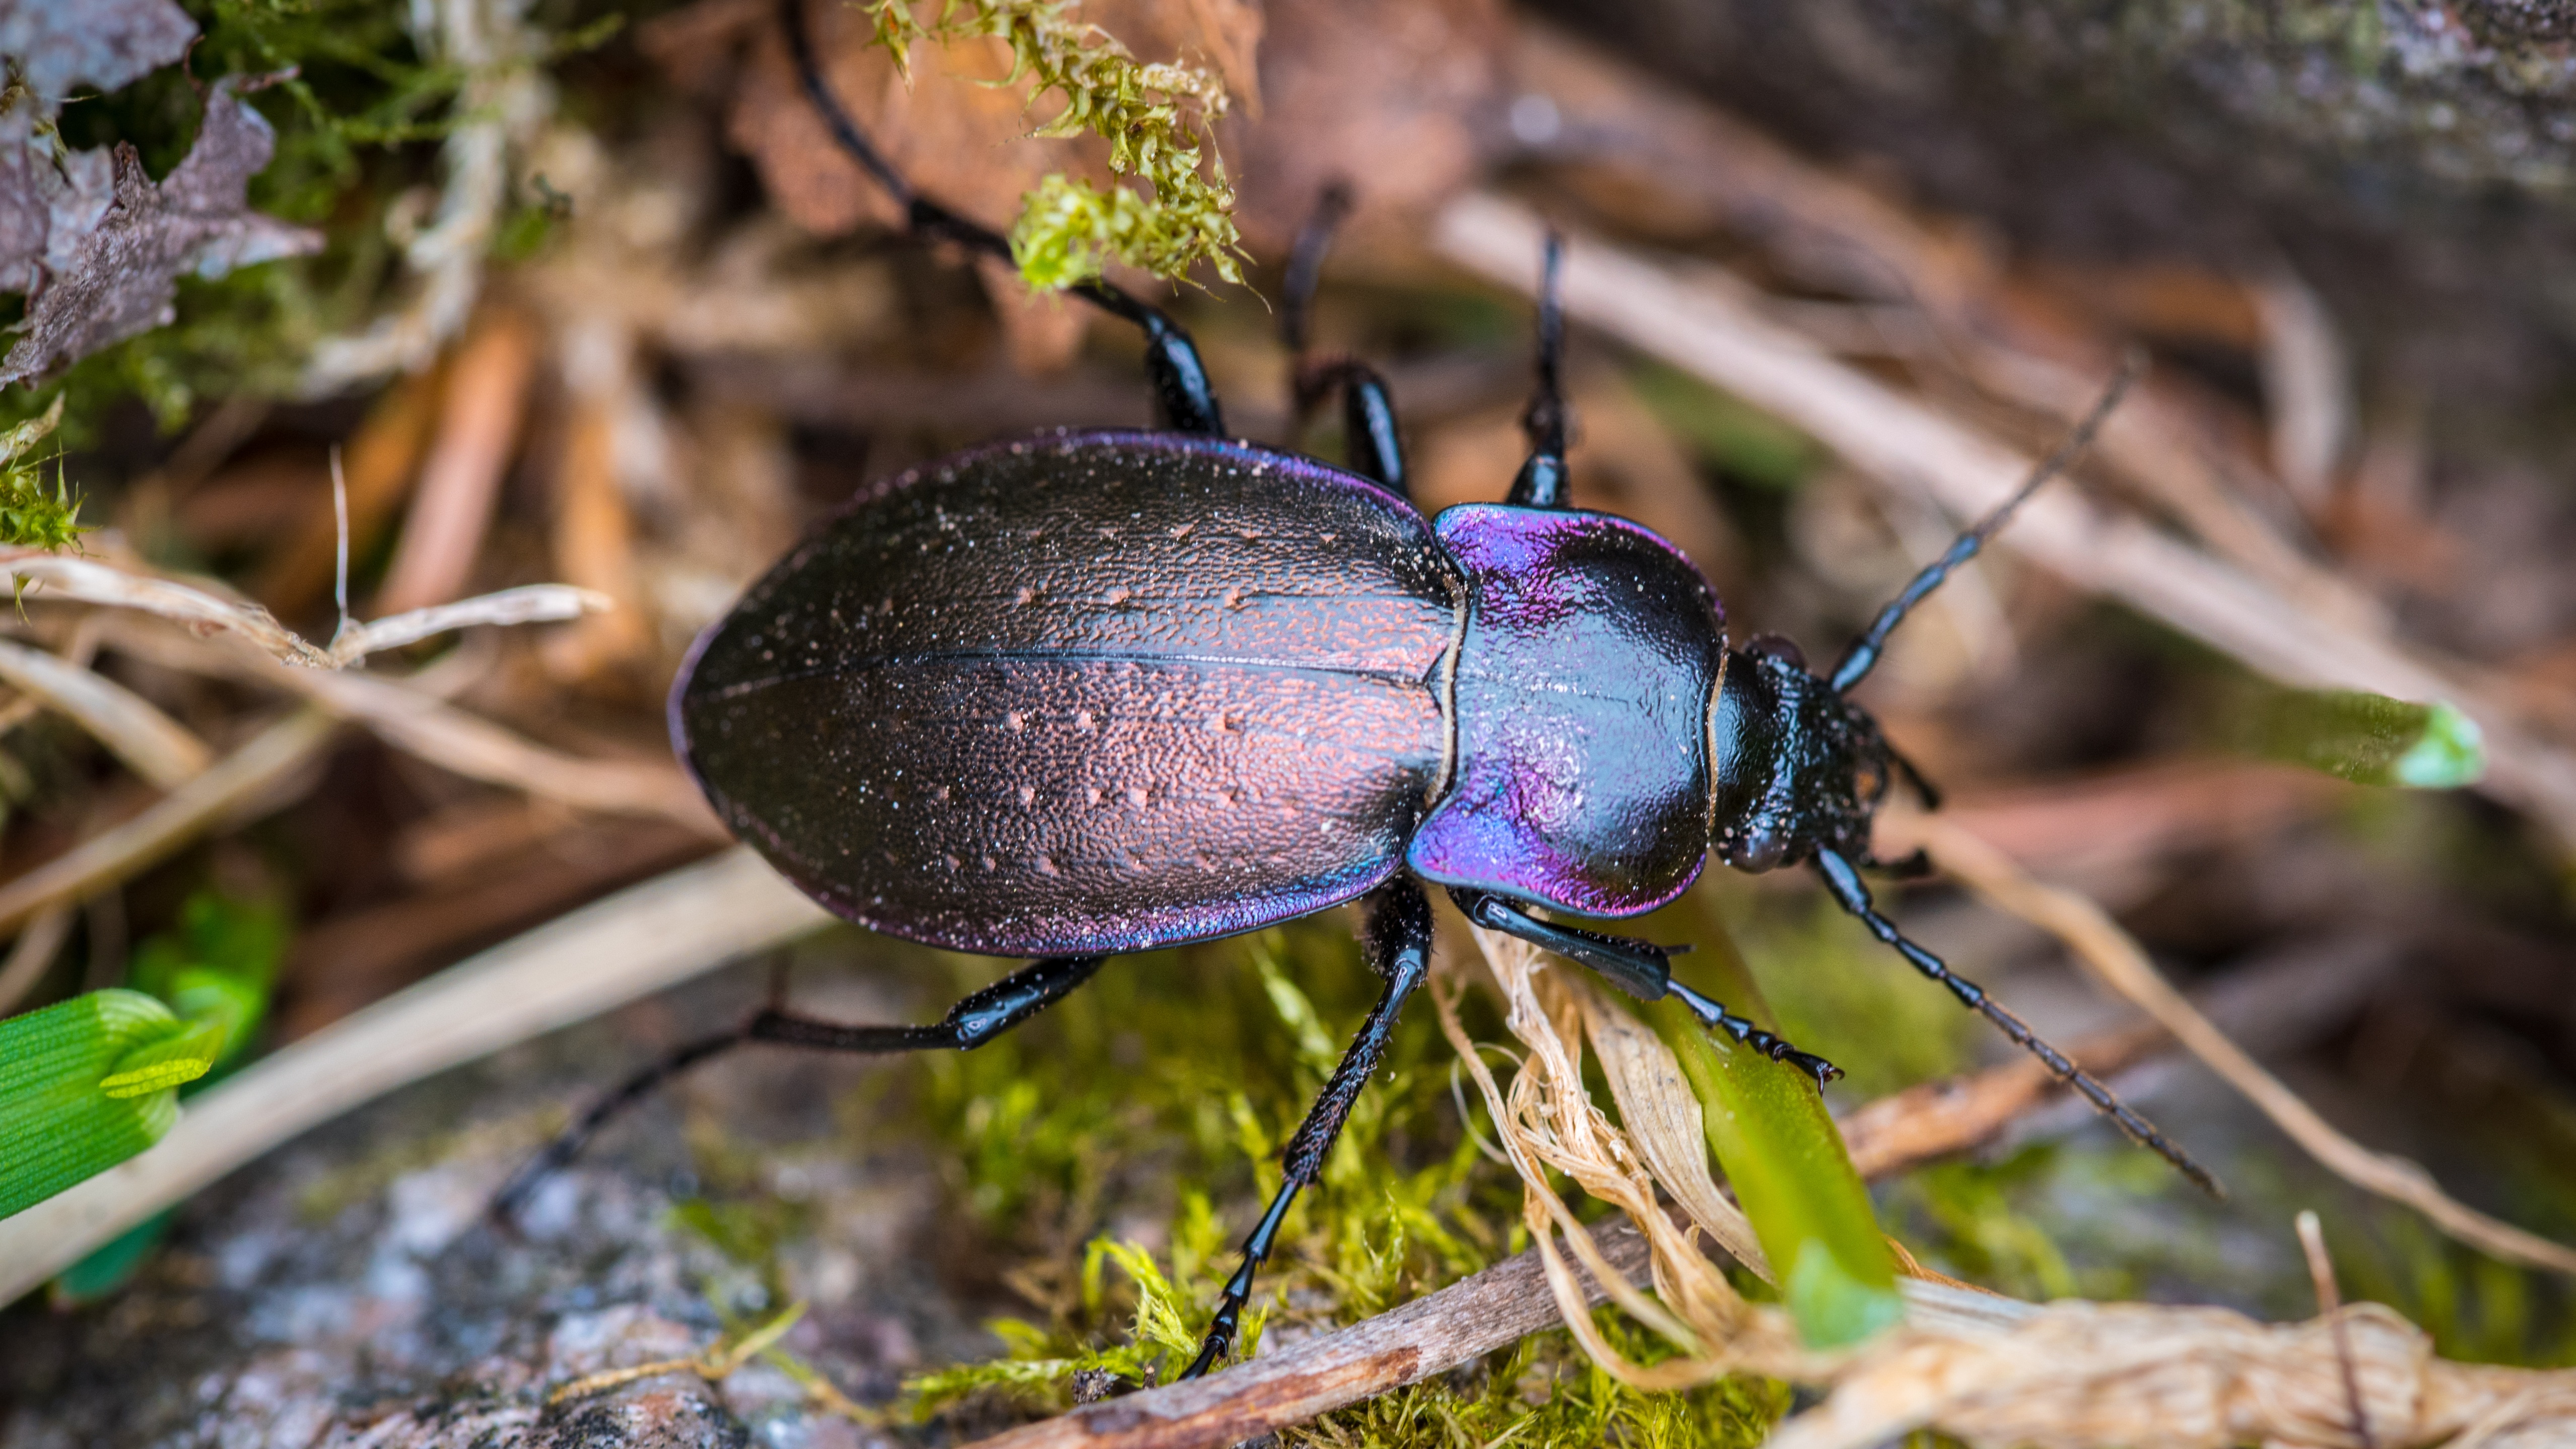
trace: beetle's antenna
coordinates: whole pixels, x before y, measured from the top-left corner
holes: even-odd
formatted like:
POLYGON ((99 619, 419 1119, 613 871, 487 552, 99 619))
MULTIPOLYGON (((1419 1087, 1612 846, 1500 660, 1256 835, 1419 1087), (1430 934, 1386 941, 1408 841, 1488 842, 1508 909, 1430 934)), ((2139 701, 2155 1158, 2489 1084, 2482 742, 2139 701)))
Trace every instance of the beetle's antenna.
POLYGON ((1508 503, 1529 507, 1565 507, 1568 478, 1566 469, 1567 417, 1561 378, 1564 337, 1561 280, 1564 239, 1552 229, 1546 238, 1539 314, 1535 390, 1521 420, 1532 449, 1507 498, 1508 503))
POLYGON ((2096 433, 2145 369, 2145 354, 2133 349, 2123 359, 2119 370, 2095 404, 2013 494, 1960 535, 1938 560, 1920 572, 1881 610, 1866 631, 1846 651, 1829 678, 1830 687, 1839 694, 1857 685, 1878 664, 1886 639, 1911 611, 1977 553, 2037 489, 2066 469, 2089 447, 2096 433))
POLYGON ((1938 957, 1906 937, 1876 909, 1866 887, 1852 863, 1834 849, 1822 849, 1813 857, 1818 872, 1839 904, 1924 975, 1947 988, 1963 1004, 1983 1016, 2139 1143, 2161 1156, 2194 1183, 2217 1198, 2225 1195, 2216 1178, 2096 1078, 2085 1072, 1978 985, 1956 974, 1938 957))
MULTIPOLYGON (((803 0, 779 0, 781 26, 803 89, 838 145, 863 167, 905 211, 907 229, 917 235, 939 238, 1017 266, 1006 237, 918 193, 867 137, 827 84, 817 62, 803 0)), ((1222 419, 1199 355, 1187 333, 1159 310, 1101 278, 1074 284, 1067 289, 1091 304, 1140 327, 1147 335, 1147 360, 1166 425, 1178 431, 1222 436, 1222 419)))

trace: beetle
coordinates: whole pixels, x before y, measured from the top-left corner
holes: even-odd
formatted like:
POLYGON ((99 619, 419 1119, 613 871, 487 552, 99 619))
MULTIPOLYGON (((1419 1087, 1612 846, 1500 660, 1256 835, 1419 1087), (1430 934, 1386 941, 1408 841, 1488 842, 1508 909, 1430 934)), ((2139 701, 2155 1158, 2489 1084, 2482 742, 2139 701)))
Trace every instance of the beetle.
MULTIPOLYGON (((1664 947, 1552 919, 1633 917, 1674 899, 1716 858, 1746 872, 1804 864, 1881 940, 1993 1022, 2137 1138, 2206 1184, 2206 1175, 2153 1127, 1879 912, 1864 881, 1872 816, 1899 776, 1933 794, 1848 693, 1871 671, 1893 629, 2089 439, 2134 368, 2020 489, 1914 579, 1824 675, 1776 637, 1731 647, 1719 598, 1676 547, 1635 522, 1568 504, 1558 241, 1546 253, 1529 455, 1503 503, 1414 509, 1389 389, 1364 363, 1306 356, 1304 314, 1342 198, 1329 196, 1293 254, 1283 315, 1301 414, 1339 393, 1352 455, 1344 467, 1229 436, 1189 334, 1153 307, 1099 280, 1076 292, 1143 330, 1162 428, 1062 431, 973 447, 866 488, 697 640, 669 697, 673 745, 725 823, 810 896, 844 918, 903 939, 968 953, 1037 958, 925 1026, 844 1026, 769 1006, 740 1027, 679 1048, 595 1105, 503 1192, 504 1210, 622 1109, 678 1071, 750 1041, 861 1053, 974 1048, 1065 996, 1117 955, 1228 936, 1355 901, 1381 995, 1285 1151, 1284 1182, 1249 1235, 1188 1378, 1222 1360, 1289 1204, 1317 1175, 1408 998, 1428 977, 1435 885, 1473 922, 1564 955, 1640 999, 1678 998, 1702 1023, 1823 1083, 1839 1071, 1673 978, 1664 947)), ((873 148, 821 79, 793 0, 785 28, 806 89, 841 145, 900 202, 914 232, 1007 258, 1004 239, 916 193, 873 148)))

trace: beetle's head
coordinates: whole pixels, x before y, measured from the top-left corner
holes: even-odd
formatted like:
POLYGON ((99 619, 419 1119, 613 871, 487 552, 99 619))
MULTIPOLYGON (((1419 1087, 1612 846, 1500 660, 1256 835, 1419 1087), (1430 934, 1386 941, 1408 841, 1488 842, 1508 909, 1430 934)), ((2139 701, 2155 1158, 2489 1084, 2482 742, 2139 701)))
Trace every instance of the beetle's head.
POLYGON ((1890 787, 1894 759, 1874 719, 1810 670, 1795 644, 1778 636, 1760 636, 1730 654, 1708 714, 1713 776, 1712 849, 1730 868, 1758 872, 1807 860, 1821 847, 1835 850, 1852 859, 1867 859, 1871 818, 1890 787))

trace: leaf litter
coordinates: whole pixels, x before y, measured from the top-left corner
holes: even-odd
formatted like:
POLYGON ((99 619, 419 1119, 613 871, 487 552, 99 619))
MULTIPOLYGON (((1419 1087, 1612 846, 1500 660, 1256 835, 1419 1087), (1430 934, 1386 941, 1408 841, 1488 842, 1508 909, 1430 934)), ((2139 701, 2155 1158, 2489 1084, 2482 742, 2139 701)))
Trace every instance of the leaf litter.
POLYGON ((179 276, 219 277, 239 267, 320 250, 322 235, 248 210, 246 188, 275 152, 275 132, 266 119, 239 99, 240 83, 227 76, 207 89, 199 135, 185 158, 161 183, 152 182, 132 145, 66 154, 58 167, 34 155, 35 137, 0 134, 0 149, 16 141, 17 162, 0 176, 0 240, 15 241, 20 249, 0 255, 0 283, 23 277, 31 298, 24 332, 0 362, 0 386, 42 377, 102 348, 171 321, 179 276), (24 246, 35 217, 42 218, 41 246, 24 246))

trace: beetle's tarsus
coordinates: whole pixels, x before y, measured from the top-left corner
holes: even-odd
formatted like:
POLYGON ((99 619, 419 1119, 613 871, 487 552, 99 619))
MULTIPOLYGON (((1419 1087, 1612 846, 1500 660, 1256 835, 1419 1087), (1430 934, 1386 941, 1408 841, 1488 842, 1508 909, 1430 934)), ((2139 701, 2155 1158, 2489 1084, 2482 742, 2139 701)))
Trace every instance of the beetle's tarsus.
POLYGON ((1782 1062, 1815 1079, 1820 1086, 1843 1075, 1840 1069, 1825 1059, 1799 1049, 1745 1017, 1734 1014, 1718 1002, 1677 981, 1669 984, 1669 990, 1711 1031, 1721 1031, 1740 1043, 1776 1062, 1782 1062))

